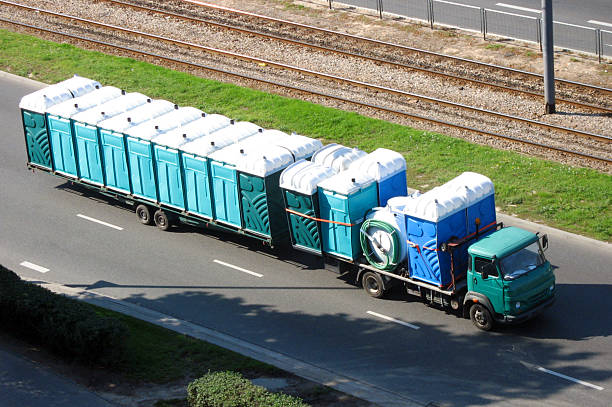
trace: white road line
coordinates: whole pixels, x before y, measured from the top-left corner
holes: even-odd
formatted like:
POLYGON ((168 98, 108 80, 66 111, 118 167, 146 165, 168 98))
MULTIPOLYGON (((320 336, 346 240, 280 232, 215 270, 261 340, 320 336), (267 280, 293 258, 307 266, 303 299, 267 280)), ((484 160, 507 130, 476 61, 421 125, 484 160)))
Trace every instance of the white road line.
POLYGON ((372 315, 385 320, 397 323, 404 326, 417 330, 421 328, 420 327, 391 317, 371 311, 367 311, 367 314, 372 315))
POLYGON ((594 20, 589 20, 586 22, 593 24, 602 25, 608 27, 612 27, 612 23, 608 23, 594 20))
POLYGON ((541 13, 541 10, 529 8, 502 3, 496 3, 497 6, 509 8, 518 10, 523 11, 535 13, 541 13))
POLYGON ((24 267, 29 268, 33 270, 37 271, 41 273, 45 273, 51 270, 48 270, 50 269, 31 263, 27 261, 23 261, 23 262, 19 264, 24 267))
POLYGON ((97 219, 85 215, 79 214, 76 215, 79 217, 105 226, 118 230, 123 230, 123 228, 97 219))
POLYGON ((580 380, 549 370, 542 367, 537 367, 537 370, 556 376, 582 385, 593 388, 600 391, 604 389, 604 388, 584 381, 580 380))
POLYGON ((215 259, 214 262, 227 267, 246 273, 254 276, 259 278, 263 277, 263 275, 243 268, 234 265, 215 259))

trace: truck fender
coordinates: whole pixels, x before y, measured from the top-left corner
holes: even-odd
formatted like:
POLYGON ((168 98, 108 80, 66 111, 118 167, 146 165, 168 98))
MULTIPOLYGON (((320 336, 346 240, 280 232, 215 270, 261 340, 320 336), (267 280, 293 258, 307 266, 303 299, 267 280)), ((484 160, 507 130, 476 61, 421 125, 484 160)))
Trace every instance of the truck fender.
POLYGON ((487 308, 492 315, 494 315, 494 309, 489 299, 484 295, 480 293, 476 292, 468 291, 464 297, 463 306, 463 317, 469 317, 469 312, 470 306, 474 303, 479 303, 487 308))

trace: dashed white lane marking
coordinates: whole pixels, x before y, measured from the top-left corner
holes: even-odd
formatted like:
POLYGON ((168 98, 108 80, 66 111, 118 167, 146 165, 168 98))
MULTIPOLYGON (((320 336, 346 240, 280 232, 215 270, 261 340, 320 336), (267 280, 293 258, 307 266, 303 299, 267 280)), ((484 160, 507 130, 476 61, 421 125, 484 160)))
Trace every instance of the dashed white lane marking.
POLYGON ((105 226, 118 230, 123 230, 123 228, 97 219, 85 215, 79 214, 76 215, 79 217, 105 226))
POLYGON ((214 262, 227 267, 246 273, 254 276, 259 278, 263 277, 263 275, 243 268, 234 265, 215 259, 214 262))
POLYGON ((608 27, 612 27, 612 23, 608 23, 595 20, 589 20, 586 22, 593 24, 601 25, 604 26, 608 27))
POLYGON ((27 261, 24 261, 20 263, 21 266, 37 271, 41 273, 45 273, 51 270, 49 270, 49 269, 35 264, 27 261))
POLYGON ((603 387, 592 384, 584 381, 567 376, 563 374, 546 369, 542 367, 537 367, 537 370, 556 376, 588 387, 590 387, 600 391, 604 389, 603 387))
POLYGON ((504 3, 496 3, 497 6, 509 8, 522 11, 536 13, 541 13, 541 10, 529 8, 518 6, 513 5, 504 3))
POLYGON ((381 314, 371 311, 367 311, 367 314, 392 322, 411 328, 416 330, 420 329, 420 327, 400 320, 381 314))

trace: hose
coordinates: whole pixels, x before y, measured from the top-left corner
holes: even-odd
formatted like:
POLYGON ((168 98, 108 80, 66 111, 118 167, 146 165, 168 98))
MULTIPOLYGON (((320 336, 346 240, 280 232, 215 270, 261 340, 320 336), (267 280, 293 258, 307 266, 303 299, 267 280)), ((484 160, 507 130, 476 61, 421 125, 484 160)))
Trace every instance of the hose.
POLYGON ((370 219, 366 219, 363 223, 360 229, 360 243, 364 254, 368 262, 374 267, 380 270, 387 271, 392 271, 399 263, 401 255, 401 240, 396 229, 386 222, 380 220, 370 219), (374 227, 388 233, 391 239, 391 247, 386 251, 374 238, 367 233, 370 227, 374 227), (374 250, 370 250, 370 243, 380 251, 375 254, 374 250))

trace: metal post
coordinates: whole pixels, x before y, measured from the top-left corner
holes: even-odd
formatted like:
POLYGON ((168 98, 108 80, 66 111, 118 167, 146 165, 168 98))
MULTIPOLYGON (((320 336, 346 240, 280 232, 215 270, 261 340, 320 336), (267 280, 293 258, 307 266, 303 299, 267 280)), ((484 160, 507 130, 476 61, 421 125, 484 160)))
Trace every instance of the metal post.
POLYGON ((430 24, 430 28, 433 30, 434 21, 434 17, 433 0, 427 0, 428 2, 428 8, 430 24))
POLYGON ((332 1, 334 0, 328 0, 329 5, 329 9, 332 9, 332 1))
POLYGON ((543 30, 542 40, 543 46, 544 87, 545 103, 545 114, 552 114, 556 112, 555 103, 554 61, 553 27, 552 10, 552 0, 542 0, 543 30))
POLYGON ((481 31, 483 35, 483 40, 485 40, 486 42, 487 26, 487 20, 486 9, 484 8, 480 8, 481 14, 481 31))
POLYGON ((383 0, 378 0, 377 3, 377 8, 379 12, 379 16, 381 20, 383 17, 383 0))
POLYGON ((598 63, 601 64, 602 55, 603 51, 603 46, 601 34, 601 30, 600 29, 596 29, 596 50, 598 57, 598 63))
POLYGON ((543 51, 542 44, 542 20, 543 19, 539 18, 537 20, 536 18, 537 24, 537 40, 539 45, 540 51, 541 52, 543 51))

